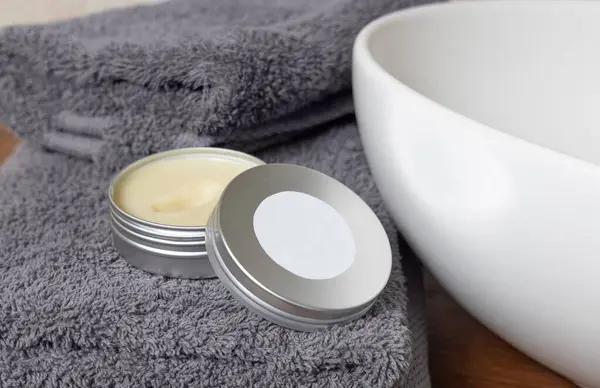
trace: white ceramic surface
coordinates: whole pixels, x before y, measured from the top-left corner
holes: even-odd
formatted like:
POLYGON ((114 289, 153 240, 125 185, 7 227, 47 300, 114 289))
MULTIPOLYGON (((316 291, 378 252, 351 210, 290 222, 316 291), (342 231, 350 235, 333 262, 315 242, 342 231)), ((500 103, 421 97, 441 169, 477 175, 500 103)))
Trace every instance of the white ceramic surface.
POLYGON ((388 15, 366 26, 355 42, 353 78, 357 117, 364 147, 379 188, 397 223, 434 275, 478 319, 524 352, 581 385, 600 388, 600 1, 540 1, 532 0, 447 3, 416 8, 388 15))

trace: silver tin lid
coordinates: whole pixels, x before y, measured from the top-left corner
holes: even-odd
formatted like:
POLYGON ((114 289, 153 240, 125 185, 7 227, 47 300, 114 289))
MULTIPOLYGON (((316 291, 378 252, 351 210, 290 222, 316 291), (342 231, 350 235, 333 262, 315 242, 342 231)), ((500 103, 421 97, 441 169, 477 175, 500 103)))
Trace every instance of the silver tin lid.
POLYGON ((247 170, 232 180, 223 193, 209 221, 207 228, 207 250, 209 259, 217 275, 233 295, 243 304, 259 315, 277 324, 296 330, 311 331, 356 319, 367 312, 388 282, 392 264, 391 249, 387 235, 377 216, 358 195, 338 181, 317 171, 295 165, 267 164, 247 170))

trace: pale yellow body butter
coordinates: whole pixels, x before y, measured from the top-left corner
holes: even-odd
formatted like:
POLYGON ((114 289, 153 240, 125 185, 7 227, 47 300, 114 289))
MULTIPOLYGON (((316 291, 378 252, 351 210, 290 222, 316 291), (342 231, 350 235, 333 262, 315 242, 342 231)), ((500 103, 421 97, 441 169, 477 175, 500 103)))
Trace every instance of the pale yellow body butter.
POLYGON ((191 156, 184 156, 157 160, 143 165, 127 174, 115 188, 113 196, 116 205, 128 214, 144 220, 156 223, 180 226, 206 226, 209 217, 227 184, 237 175, 254 166, 248 163, 227 159, 191 156))

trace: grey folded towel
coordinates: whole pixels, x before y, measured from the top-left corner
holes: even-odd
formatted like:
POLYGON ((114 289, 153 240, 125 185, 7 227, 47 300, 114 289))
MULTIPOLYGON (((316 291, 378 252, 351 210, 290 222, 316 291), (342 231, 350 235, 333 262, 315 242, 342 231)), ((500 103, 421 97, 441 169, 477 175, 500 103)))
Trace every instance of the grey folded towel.
POLYGON ((349 94, 351 47, 355 34, 369 21, 388 12, 433 0, 218 0, 180 0, 152 6, 141 6, 91 16, 64 23, 24 28, 16 27, 4 29, 0 42, 0 68, 12 77, 0 80, 0 88, 4 89, 0 105, 20 105, 20 110, 8 110, 2 119, 22 127, 22 135, 53 144, 53 138, 47 142, 39 135, 50 132, 49 123, 56 116, 63 131, 78 135, 92 135, 108 142, 125 145, 141 153, 171 148, 186 134, 201 135, 205 145, 219 145, 241 140, 251 145, 275 135, 281 140, 281 133, 303 131, 353 111, 349 94), (19 111, 29 111, 27 117, 20 117, 19 111), (21 90, 20 94, 7 93, 13 89, 21 90), (36 117, 36 122, 27 122, 28 117, 36 117))
MULTIPOLYGON (((43 386, 48 387, 79 387, 100 386, 133 387, 380 387, 429 388, 424 330, 422 293, 418 271, 405 278, 407 261, 395 260, 391 280, 369 315, 352 323, 316 333, 303 333, 282 328, 255 316, 235 301, 218 280, 196 281, 169 279, 145 273, 127 264, 112 247, 108 222, 106 193, 109 177, 104 170, 93 164, 54 153, 46 153, 26 143, 0 169, 0 377, 3 387, 43 386)), ((394 251, 398 252, 398 240, 391 220, 384 208, 369 173, 355 126, 349 122, 301 140, 257 153, 268 162, 288 162, 315 168, 338 179, 360 194, 375 210, 387 229, 394 251)))
POLYGON ((109 236, 106 190, 111 175, 125 164, 150 153, 177 147, 219 145, 249 151, 268 162, 293 163, 315 168, 343 182, 363 197, 379 216, 397 253, 399 243, 393 223, 385 210, 367 166, 353 118, 349 91, 351 45, 355 34, 367 22, 380 14, 424 1, 294 0, 186 0, 109 12, 54 25, 10 28, 0 33, 0 117, 26 141, 0 170, 0 380, 4 386, 55 386, 342 387, 390 387, 423 388, 429 386, 423 316, 422 293, 418 272, 406 258, 395 260, 392 277, 381 298, 367 316, 349 324, 318 333, 303 333, 284 329, 255 316, 233 300, 218 280, 190 281, 151 276, 130 266, 113 250, 109 236))

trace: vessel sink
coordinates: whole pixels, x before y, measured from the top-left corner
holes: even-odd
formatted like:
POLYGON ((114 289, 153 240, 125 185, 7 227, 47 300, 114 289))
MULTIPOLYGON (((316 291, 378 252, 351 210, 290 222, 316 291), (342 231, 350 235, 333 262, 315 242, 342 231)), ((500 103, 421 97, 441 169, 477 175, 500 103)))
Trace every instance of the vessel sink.
POLYGON ((401 232, 439 282, 476 318, 517 348, 583 387, 600 388, 600 1, 510 1, 451 2, 422 6, 389 14, 369 23, 356 38, 353 54, 353 89, 357 121, 369 164, 383 198, 401 232))

